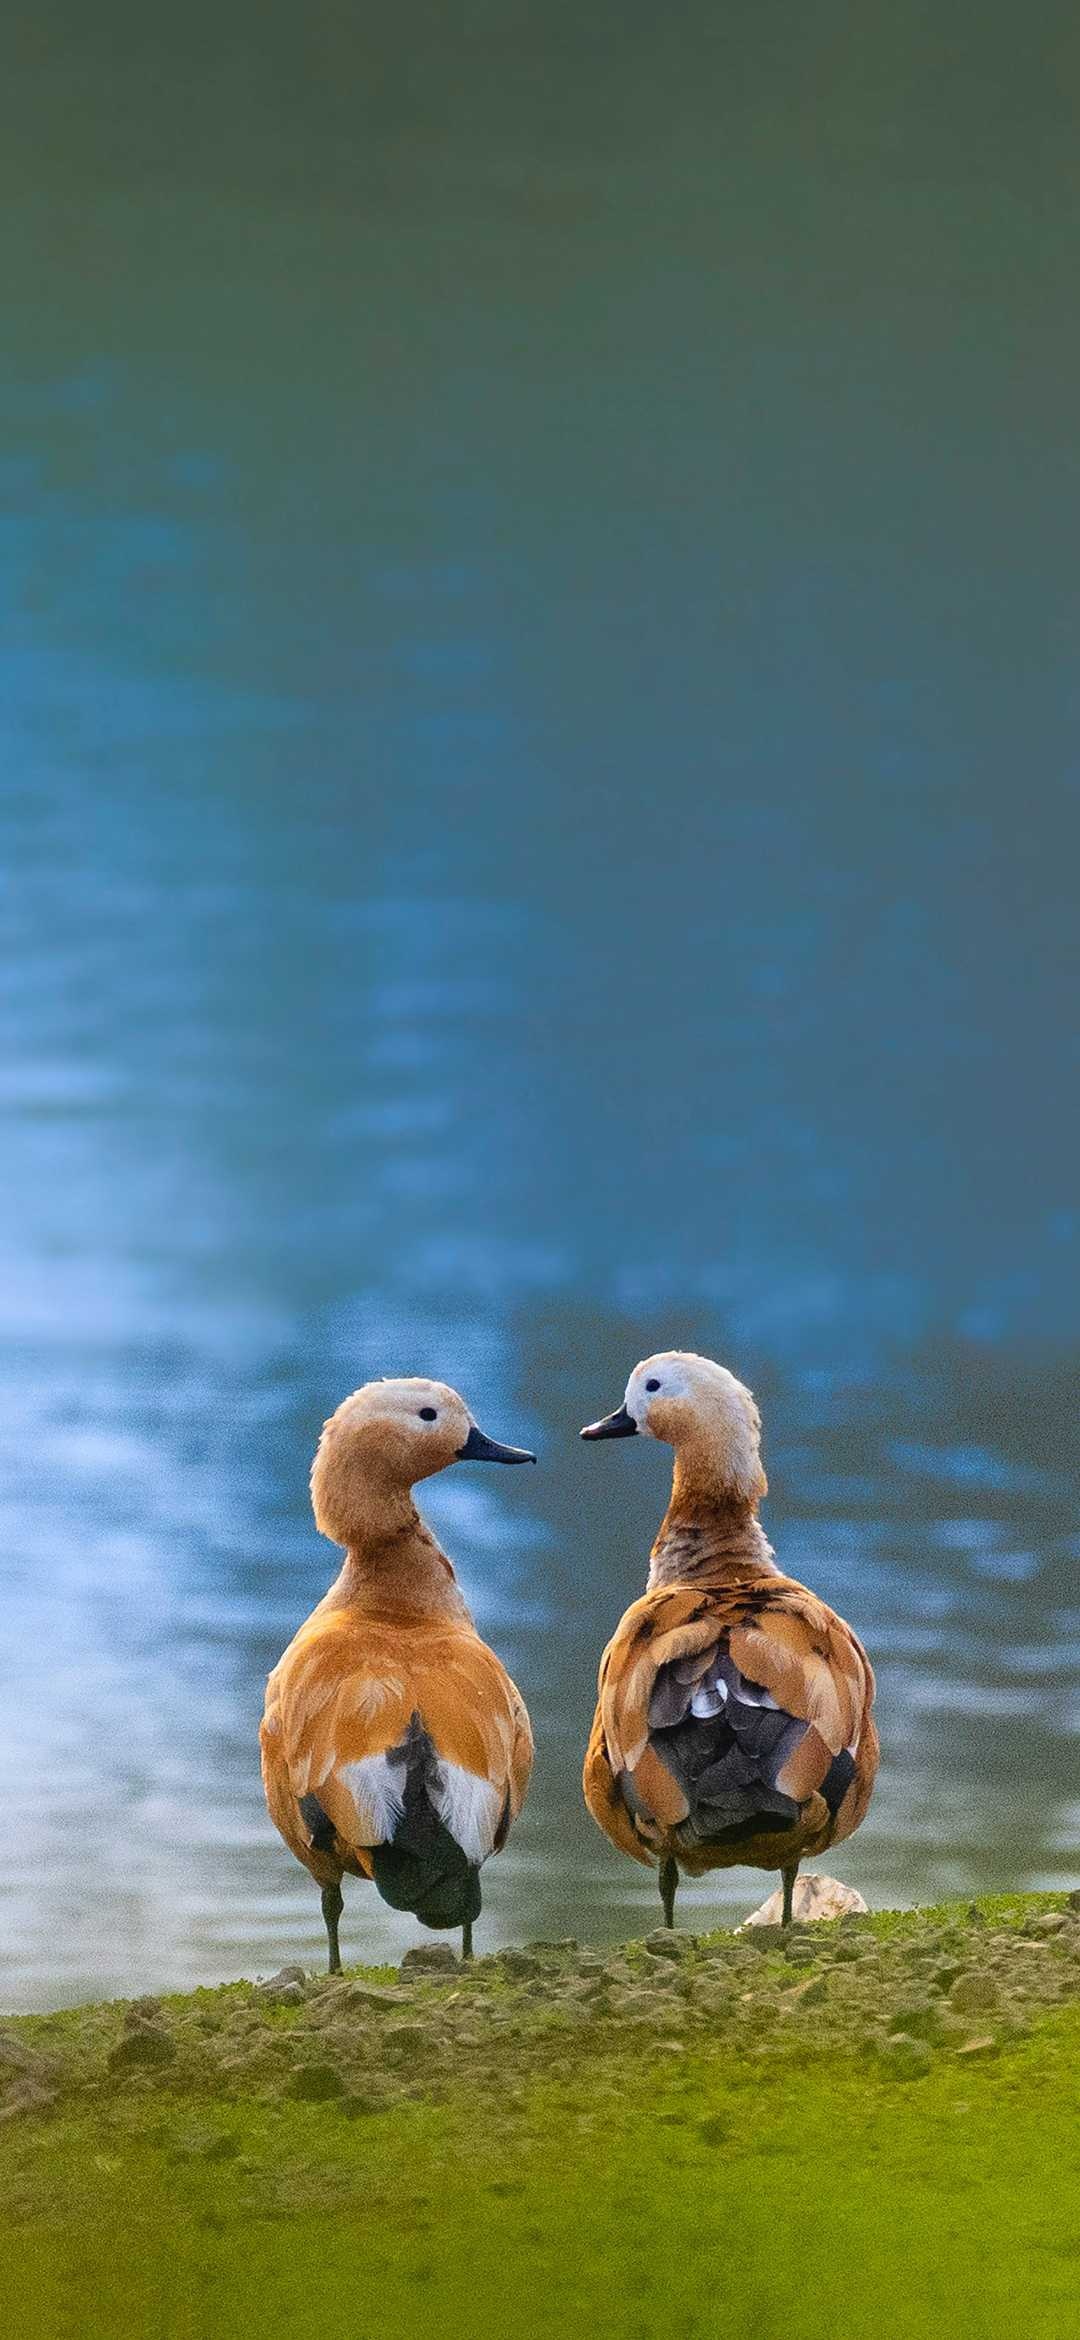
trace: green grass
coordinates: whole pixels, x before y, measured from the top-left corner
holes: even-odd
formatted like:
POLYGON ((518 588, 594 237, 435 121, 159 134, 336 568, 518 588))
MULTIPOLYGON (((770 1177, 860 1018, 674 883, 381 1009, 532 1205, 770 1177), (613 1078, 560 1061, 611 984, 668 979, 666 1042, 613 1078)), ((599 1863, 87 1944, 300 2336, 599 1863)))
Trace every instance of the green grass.
MULTIPOLYGON (((1030 2340, 1063 2340, 1080 2306, 1080 2026, 1075 1954, 1055 1944, 1026 1954, 1051 1979, 1026 2031, 1015 2020, 980 2054, 940 2051, 916 2080, 897 2078, 877 2030, 846 2046, 775 2006, 807 1977, 772 1949, 734 1953, 731 2019, 709 2030, 664 2016, 565 2033, 543 1987, 526 1986, 505 2052, 488 2041, 442 2065, 435 2100, 414 2067, 396 2096, 311 2103, 235 2089, 225 2098, 174 2081, 84 2092, 49 2113, 6 2124, 0 2151, 9 2222, 0 2273, 0 2328, 23 2340, 210 2340, 257 2331, 282 2340, 414 2340, 422 2333, 532 2339, 824 2340, 954 2340, 1016 2326, 1030 2340)), ((879 1945, 866 1972, 872 1997, 910 1993, 914 1961, 939 1929, 952 1939, 967 1904, 926 1915, 874 1919, 858 1930, 879 1945)), ((1049 1900, 983 1903, 987 1926, 970 1930, 969 1972, 992 1943, 1049 1900)), ((74 2040, 79 2014, 19 2028, 20 2036, 74 2040)), ((432 2037, 441 2018, 439 1990, 423 1988, 432 2037)), ((838 1975, 824 1940, 817 1932, 829 1993, 838 1975)), ((513 2001, 493 1966, 491 2007, 513 2001)), ((244 1987, 197 2000, 243 2004, 244 1987)), ((267 2017, 274 2035, 288 2032, 291 2010, 267 2017)))

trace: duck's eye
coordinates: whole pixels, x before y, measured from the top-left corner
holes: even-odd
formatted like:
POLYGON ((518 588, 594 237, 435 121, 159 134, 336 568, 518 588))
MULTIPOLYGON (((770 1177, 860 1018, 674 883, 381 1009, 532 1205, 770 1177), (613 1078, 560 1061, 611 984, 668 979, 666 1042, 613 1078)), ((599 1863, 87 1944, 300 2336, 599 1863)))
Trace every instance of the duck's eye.
POLYGON ((437 1418, 437 1411, 434 1407, 426 1406, 419 1409, 419 1418, 427 1422, 434 1422, 437 1418))
POLYGON ((647 1393, 654 1393, 658 1391, 660 1387, 660 1381, 653 1377, 646 1382, 645 1386, 647 1393))

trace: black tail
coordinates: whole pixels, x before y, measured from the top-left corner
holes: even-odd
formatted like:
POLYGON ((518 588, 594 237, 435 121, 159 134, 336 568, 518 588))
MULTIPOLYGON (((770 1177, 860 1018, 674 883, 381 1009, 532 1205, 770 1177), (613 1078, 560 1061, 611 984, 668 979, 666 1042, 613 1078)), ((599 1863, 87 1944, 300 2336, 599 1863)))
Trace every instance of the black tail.
POLYGON ((435 1808, 431 1793, 438 1781, 439 1761, 435 1746, 415 1711, 401 1746, 387 1753, 390 1761, 405 1764, 404 1810, 391 1841, 374 1849, 372 1857, 375 1884, 382 1898, 392 1907, 412 1912, 424 1926, 435 1929, 465 1926, 478 1916, 481 1906, 479 1872, 450 1833, 435 1808))

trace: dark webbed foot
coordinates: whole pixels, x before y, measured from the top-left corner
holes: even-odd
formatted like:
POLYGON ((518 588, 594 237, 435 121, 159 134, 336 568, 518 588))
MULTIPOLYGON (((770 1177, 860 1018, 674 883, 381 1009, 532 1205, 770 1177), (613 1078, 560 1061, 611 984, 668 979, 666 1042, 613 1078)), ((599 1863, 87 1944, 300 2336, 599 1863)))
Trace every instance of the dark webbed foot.
POLYGON ((324 1886, 321 1897, 322 1912, 326 1928, 328 1945, 328 1970, 330 1974, 339 1974, 341 1970, 338 1930, 338 1925, 343 1909, 343 1899, 339 1884, 324 1886))

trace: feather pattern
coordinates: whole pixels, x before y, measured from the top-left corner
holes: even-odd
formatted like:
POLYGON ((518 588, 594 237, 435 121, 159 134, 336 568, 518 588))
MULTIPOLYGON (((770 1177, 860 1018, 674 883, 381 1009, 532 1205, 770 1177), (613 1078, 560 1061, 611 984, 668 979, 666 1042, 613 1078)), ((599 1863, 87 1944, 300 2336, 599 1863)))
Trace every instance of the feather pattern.
POLYGON ((432 1805, 471 1864, 478 1865, 499 1847, 524 1798, 532 1762, 532 1735, 523 1701, 500 1662, 471 1627, 450 1619, 412 1623, 405 1648, 400 1625, 351 1608, 321 1609, 302 1627, 269 1679, 261 1738, 264 1785, 271 1814, 291 1848, 322 1884, 343 1871, 371 1876, 374 1848, 392 1840, 405 1801, 405 1740, 417 1716, 437 1759, 430 1776, 432 1805), (315 1846, 299 1812, 300 1799, 313 1794, 335 1831, 332 1854, 315 1846))
POLYGON ((692 1872, 736 1862, 775 1867, 821 1850, 853 1830, 865 1810, 877 1765, 877 1737, 871 1715, 874 1683, 869 1661, 850 1627, 801 1584, 764 1568, 710 1584, 659 1584, 629 1608, 601 1661, 597 1710, 585 1765, 584 1794, 594 1817, 618 1846, 638 1858, 673 1857, 692 1872))

